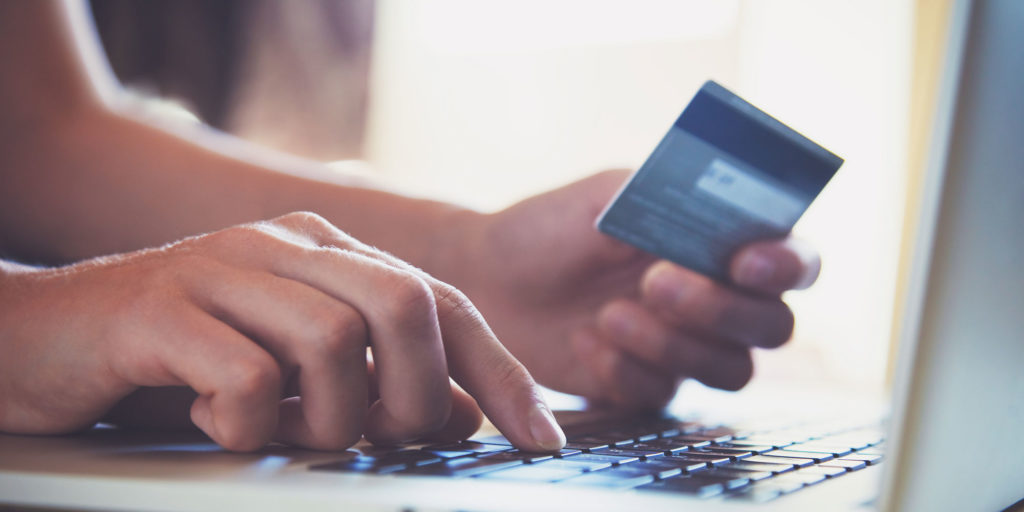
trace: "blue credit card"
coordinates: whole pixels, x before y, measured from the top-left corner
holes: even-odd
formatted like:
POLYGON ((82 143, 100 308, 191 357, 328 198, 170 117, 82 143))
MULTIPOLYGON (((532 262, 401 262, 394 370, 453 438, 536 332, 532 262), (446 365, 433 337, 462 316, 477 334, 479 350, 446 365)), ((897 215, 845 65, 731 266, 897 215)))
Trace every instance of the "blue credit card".
POLYGON ((669 260, 720 281, 727 282, 731 257, 742 245, 758 240, 784 237, 842 164, 843 159, 783 124, 713 81, 703 85, 647 160, 606 208, 596 223, 600 231, 657 256, 669 260))

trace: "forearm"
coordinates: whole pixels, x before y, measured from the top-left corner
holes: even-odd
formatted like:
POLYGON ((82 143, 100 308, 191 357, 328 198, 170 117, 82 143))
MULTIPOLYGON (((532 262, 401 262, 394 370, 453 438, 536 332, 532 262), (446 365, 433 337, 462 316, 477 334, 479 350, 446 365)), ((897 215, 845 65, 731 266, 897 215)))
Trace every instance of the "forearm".
POLYGON ((446 243, 453 217, 472 215, 453 205, 405 197, 376 187, 369 179, 331 171, 320 164, 273 153, 222 134, 213 134, 199 127, 182 127, 174 134, 98 107, 21 138, 16 147, 4 148, 3 164, 7 181, 0 191, 0 243, 7 253, 25 261, 61 263, 100 254, 129 251, 244 222, 270 218, 292 211, 307 210, 319 213, 359 239, 382 248, 429 270, 434 270, 432 254, 446 243))

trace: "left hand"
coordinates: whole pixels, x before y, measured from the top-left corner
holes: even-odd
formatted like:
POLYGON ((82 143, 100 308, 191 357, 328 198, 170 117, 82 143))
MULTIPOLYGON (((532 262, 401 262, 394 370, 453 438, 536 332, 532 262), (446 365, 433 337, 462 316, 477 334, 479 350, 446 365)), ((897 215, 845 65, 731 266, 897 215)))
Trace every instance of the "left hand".
POLYGON ((735 390, 745 385, 752 375, 751 348, 777 348, 791 337, 794 318, 780 296, 784 290, 806 288, 816 279, 821 264, 817 253, 793 238, 752 243, 733 256, 729 286, 666 261, 662 261, 604 235, 593 228, 596 217, 630 173, 623 171, 609 171, 528 199, 505 210, 480 217, 473 215, 460 225, 461 240, 450 260, 456 265, 440 276, 461 287, 471 298, 502 341, 540 383, 560 391, 619 406, 660 407, 670 400, 682 379, 692 377, 712 387, 735 390))

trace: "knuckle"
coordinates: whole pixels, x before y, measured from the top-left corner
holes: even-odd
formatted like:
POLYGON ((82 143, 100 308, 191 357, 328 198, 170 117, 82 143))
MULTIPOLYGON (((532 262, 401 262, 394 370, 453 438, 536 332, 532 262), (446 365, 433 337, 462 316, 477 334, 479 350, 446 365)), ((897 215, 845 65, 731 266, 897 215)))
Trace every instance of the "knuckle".
POLYGON ((232 227, 209 235, 209 237, 222 241, 226 244, 260 242, 268 235, 263 223, 251 223, 232 227))
POLYGON ((466 294, 454 287, 445 283, 436 283, 433 292, 436 303, 445 311, 445 315, 472 317, 476 318, 480 316, 475 306, 466 294))
POLYGON ((233 227, 207 235, 209 241, 226 254, 235 254, 242 248, 267 247, 278 247, 287 244, 279 235, 280 229, 266 222, 258 222, 233 227))
POLYGON ((276 397, 280 392, 281 370, 271 356, 267 355, 260 357, 252 356, 236 362, 230 370, 231 378, 234 389, 234 393, 244 400, 257 400, 269 396, 276 397))
POLYGON ((274 223, 306 227, 315 226, 322 227, 330 223, 320 215, 310 211, 294 211, 281 216, 273 220, 274 223))
POLYGON ((273 220, 272 223, 285 229, 316 237, 325 237, 323 236, 338 237, 347 241, 347 236, 338 229, 329 221, 320 215, 310 211, 298 211, 284 215, 273 220))
POLYGON ((432 291, 425 281, 416 276, 409 273, 396 271, 386 284, 386 290, 382 293, 386 311, 395 319, 412 319, 419 320, 427 316, 436 317, 436 302, 432 291))
POLYGON ((333 359, 357 356, 361 357, 365 351, 368 329, 364 318, 349 307, 330 307, 314 314, 309 323, 309 331, 306 336, 308 344, 316 356, 333 359))

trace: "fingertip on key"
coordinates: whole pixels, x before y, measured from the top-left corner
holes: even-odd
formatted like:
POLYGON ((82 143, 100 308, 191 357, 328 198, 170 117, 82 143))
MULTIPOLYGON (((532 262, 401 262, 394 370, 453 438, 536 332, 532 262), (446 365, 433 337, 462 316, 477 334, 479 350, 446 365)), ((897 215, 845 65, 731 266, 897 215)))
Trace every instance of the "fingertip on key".
POLYGON ((555 418, 545 403, 538 402, 533 410, 529 413, 529 422, 530 432, 537 446, 545 451, 556 451, 564 447, 566 440, 565 434, 555 420, 555 418))

